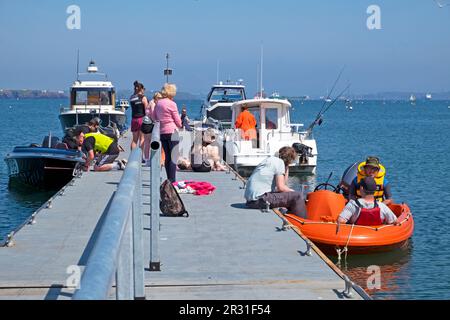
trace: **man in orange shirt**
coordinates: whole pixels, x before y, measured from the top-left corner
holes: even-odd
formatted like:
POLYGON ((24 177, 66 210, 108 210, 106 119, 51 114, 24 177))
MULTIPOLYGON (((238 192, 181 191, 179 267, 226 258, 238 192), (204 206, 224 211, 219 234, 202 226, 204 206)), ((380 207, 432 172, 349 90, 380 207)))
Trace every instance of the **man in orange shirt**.
POLYGON ((249 140, 256 140, 257 138, 256 126, 257 124, 255 117, 248 111, 248 107, 249 106, 245 105, 242 108, 242 112, 241 112, 236 120, 235 124, 235 128, 237 129, 241 129, 241 134, 243 139, 248 141, 249 140))

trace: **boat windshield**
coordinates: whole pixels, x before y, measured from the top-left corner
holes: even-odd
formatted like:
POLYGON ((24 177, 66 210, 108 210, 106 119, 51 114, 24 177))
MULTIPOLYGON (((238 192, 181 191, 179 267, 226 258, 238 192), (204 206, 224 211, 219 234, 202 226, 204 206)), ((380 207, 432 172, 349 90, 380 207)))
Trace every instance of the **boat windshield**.
POLYGON ((214 88, 210 95, 209 100, 209 101, 220 102, 235 102, 240 101, 245 99, 244 89, 240 88, 214 88))
POLYGON ((270 130, 273 129, 278 129, 278 109, 276 108, 266 108, 265 111, 265 123, 266 129, 270 130))
POLYGON ((111 105, 113 91, 105 89, 89 88, 84 88, 82 89, 72 89, 72 105, 111 105))

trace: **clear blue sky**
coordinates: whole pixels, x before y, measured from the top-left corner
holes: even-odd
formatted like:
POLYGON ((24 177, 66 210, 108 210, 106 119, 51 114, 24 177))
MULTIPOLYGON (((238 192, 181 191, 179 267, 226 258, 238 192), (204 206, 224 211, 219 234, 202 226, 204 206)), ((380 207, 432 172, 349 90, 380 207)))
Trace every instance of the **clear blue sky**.
POLYGON ((158 89, 164 81, 162 70, 165 65, 165 53, 170 51, 175 72, 174 80, 182 92, 205 93, 216 80, 216 63, 220 60, 221 78, 244 79, 252 94, 256 88, 256 77, 261 42, 265 45, 264 85, 269 93, 276 90, 287 95, 324 94, 343 65, 347 66, 343 80, 352 82, 352 93, 365 93, 385 91, 441 91, 450 90, 450 6, 440 9, 433 0, 314 0, 271 0, 175 0, 171 1, 153 0, 149 1, 63 0, 0 0, 0 88, 67 89, 75 77, 77 48, 80 48, 81 64, 83 70, 92 57, 103 71, 107 72, 118 88, 130 88, 134 80, 141 80, 148 89, 158 89), (66 25, 66 9, 71 3, 81 7, 81 30, 67 30, 66 25), (367 7, 372 4, 380 5, 382 30, 369 31, 366 26, 367 7))

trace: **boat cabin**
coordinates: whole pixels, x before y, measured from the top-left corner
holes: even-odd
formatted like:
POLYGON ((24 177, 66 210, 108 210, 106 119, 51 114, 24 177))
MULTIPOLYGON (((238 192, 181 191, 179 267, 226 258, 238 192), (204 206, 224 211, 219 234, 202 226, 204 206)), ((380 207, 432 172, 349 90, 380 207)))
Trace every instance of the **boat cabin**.
POLYGON ((256 118, 257 141, 252 143, 252 148, 261 149, 261 151, 268 151, 270 148, 269 142, 276 136, 282 138, 283 135, 291 135, 293 132, 292 127, 300 127, 303 125, 290 125, 290 115, 289 111, 291 107, 290 102, 286 100, 272 99, 254 99, 252 100, 240 101, 234 104, 232 110, 232 126, 235 131, 236 139, 241 141, 241 143, 245 143, 242 137, 241 130, 235 127, 236 120, 243 110, 243 106, 247 106, 249 112, 256 118))
POLYGON ((303 130, 303 124, 292 124, 290 121, 290 113, 291 103, 284 99, 262 98, 257 99, 241 101, 234 103, 232 107, 232 125, 231 129, 225 130, 224 138, 226 146, 225 160, 237 170, 241 174, 245 176, 267 157, 276 155, 281 148, 288 146, 293 147, 296 151, 298 155, 298 159, 291 166, 290 172, 315 173, 317 154, 317 148, 315 140, 308 133, 303 130), (246 134, 240 128, 236 128, 236 120, 243 111, 244 105, 255 118, 256 122, 256 134, 251 132, 246 134))
POLYGON ((116 96, 115 89, 111 82, 82 81, 76 81, 71 88, 71 92, 70 99, 71 109, 76 109, 83 108, 94 109, 92 108, 98 109, 102 107, 109 107, 114 109, 116 96))
POLYGON ((232 113, 231 106, 236 102, 246 99, 245 86, 241 84, 227 84, 219 83, 218 85, 214 85, 211 89, 208 95, 206 100, 203 105, 202 112, 203 121, 206 122, 209 118, 209 120, 218 121, 225 125, 226 127, 230 128, 231 124, 232 117, 232 113))

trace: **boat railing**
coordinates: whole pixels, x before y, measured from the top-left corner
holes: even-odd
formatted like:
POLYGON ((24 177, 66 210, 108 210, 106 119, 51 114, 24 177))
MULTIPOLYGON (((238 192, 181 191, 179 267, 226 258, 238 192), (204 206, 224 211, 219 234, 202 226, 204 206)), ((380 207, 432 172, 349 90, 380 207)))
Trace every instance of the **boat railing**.
MULTIPOLYGON (((136 148, 132 152, 120 183, 109 208, 104 222, 94 245, 79 285, 79 289, 73 295, 74 300, 107 300, 112 287, 115 281, 115 297, 119 300, 145 300, 143 234, 143 227, 141 166, 142 152, 141 148, 136 148)), ((160 177, 161 171, 160 165, 161 147, 159 131, 160 124, 156 123, 152 134, 151 153, 150 205, 151 217, 150 271, 160 271, 159 246, 159 217, 160 213, 159 200, 160 177)))

